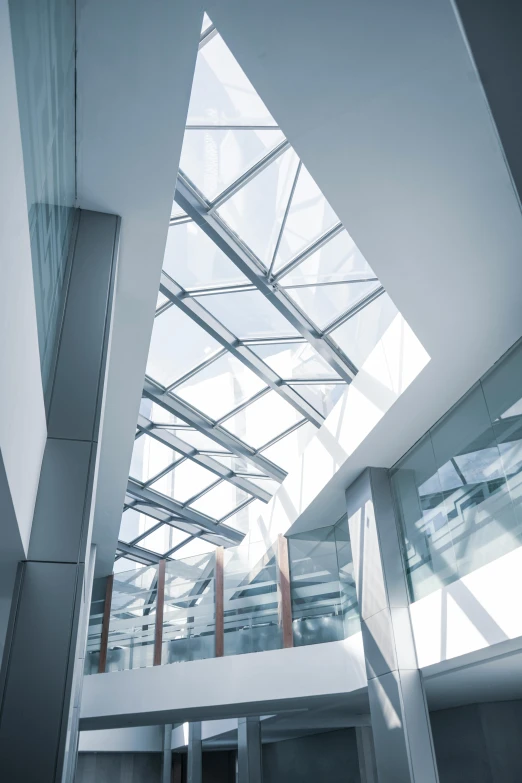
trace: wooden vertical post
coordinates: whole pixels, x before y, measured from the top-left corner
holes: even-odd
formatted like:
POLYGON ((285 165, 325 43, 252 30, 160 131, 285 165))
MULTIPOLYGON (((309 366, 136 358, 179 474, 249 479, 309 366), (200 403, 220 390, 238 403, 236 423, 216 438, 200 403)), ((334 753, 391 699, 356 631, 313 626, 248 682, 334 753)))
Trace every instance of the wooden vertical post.
POLYGON ((288 548, 288 542, 285 536, 278 534, 277 549, 278 586, 279 622, 282 629, 283 644, 283 648, 289 648, 293 647, 292 608, 291 604, 290 581, 290 574, 288 548))
POLYGON ((108 643, 111 609, 114 576, 111 573, 107 578, 105 599, 101 634, 99 660, 98 673, 105 673, 106 669, 107 659, 108 643))
POLYGON ((155 636, 154 645, 154 653, 153 666, 161 665, 162 661, 163 624, 164 608, 165 580, 165 575, 166 559, 160 559, 158 566, 156 608, 155 636))
POLYGON ((224 657, 224 547, 218 547, 215 552, 215 646, 215 657, 224 657))

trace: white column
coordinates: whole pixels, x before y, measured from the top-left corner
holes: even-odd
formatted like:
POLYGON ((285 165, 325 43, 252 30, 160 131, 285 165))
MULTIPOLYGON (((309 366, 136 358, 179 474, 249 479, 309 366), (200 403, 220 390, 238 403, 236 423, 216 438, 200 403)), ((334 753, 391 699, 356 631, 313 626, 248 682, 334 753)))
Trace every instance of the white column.
POLYGON ((355 726, 358 758, 360 777, 360 783, 378 783, 373 736, 372 730, 371 726, 355 726))
POLYGON ((409 612, 409 602, 403 562, 387 469, 369 468, 346 491, 347 509, 357 593, 361 615, 372 726, 379 783, 439 783, 429 718, 421 675, 418 668, 409 612))
POLYGON ((194 722, 189 724, 188 758, 187 769, 187 783, 202 783, 202 750, 201 727, 201 722, 194 722))
POLYGON ((171 723, 164 726, 163 747, 162 772, 162 783, 172 783, 172 731, 173 727, 171 723))

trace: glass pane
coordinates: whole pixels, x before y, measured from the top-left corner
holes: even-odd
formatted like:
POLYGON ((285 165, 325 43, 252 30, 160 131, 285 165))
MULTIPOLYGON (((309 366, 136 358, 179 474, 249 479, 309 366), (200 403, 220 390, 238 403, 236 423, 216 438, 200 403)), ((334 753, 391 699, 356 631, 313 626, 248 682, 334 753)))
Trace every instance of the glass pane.
POLYGON ((192 540, 175 552, 175 559, 179 560, 180 559, 190 558, 208 553, 212 553, 216 548, 216 546, 209 542, 199 537, 192 540))
POLYGON ((289 428, 302 419, 302 415, 274 391, 270 391, 261 398, 225 422, 223 427, 253 447, 258 448, 289 428))
POLYGON ((158 309, 164 305, 167 301, 169 301, 167 297, 160 292, 158 294, 157 300, 156 309, 158 309))
POLYGON ((258 130, 238 130, 213 128, 202 130, 186 130, 184 138, 180 166, 182 171, 207 199, 211 201, 246 172, 275 147, 285 139, 280 129, 258 130))
POLYGON ((221 350, 219 343, 215 340, 178 308, 173 306, 155 318, 149 351, 146 371, 147 375, 165 386, 170 384, 190 370, 207 359, 211 355, 221 350))
MULTIPOLYGON (((122 557, 115 561, 113 569, 113 574, 119 574, 123 572, 127 572, 130 570, 136 570, 141 567, 137 562, 122 557)), ((96 668, 96 671, 90 673, 98 673, 96 668)))
POLYGON ((169 430, 174 434, 199 451, 218 451, 227 453, 226 449, 199 431, 182 429, 178 430, 175 429, 169 430))
POLYGON ((218 213, 234 232, 239 236, 267 267, 269 266, 276 244, 284 214, 288 203, 298 164, 298 158, 294 151, 289 149, 250 181, 220 207, 218 213))
POLYGON ((176 388, 175 393, 194 407, 200 410, 212 419, 217 420, 253 396, 266 385, 259 378, 241 362, 229 353, 220 358, 176 388))
POLYGON ((130 476, 143 483, 157 475, 181 456, 179 453, 168 447, 146 434, 143 434, 134 441, 130 472, 130 476))
POLYGON ((343 616, 344 634, 345 638, 361 631, 360 618, 353 568, 353 560, 347 518, 345 517, 334 526, 341 593, 341 603, 343 616))
POLYGON ((331 336, 340 347, 356 366, 361 367, 368 356, 391 324, 398 312, 387 293, 384 293, 331 333, 331 336))
POLYGON ((318 379, 340 378, 337 374, 312 346, 306 342, 301 343, 294 343, 266 345, 251 345, 252 350, 259 356, 276 372, 285 380, 298 379, 318 379))
POLYGON ((242 284, 249 282, 234 264, 194 222, 189 222, 170 227, 168 233, 163 264, 164 271, 184 289, 203 288, 210 286, 242 284))
POLYGON ((312 424, 308 422, 302 426, 262 452, 264 456, 280 467, 289 472, 296 463, 310 439, 317 431, 316 427, 312 424))
POLYGON ((158 523, 158 520, 141 513, 133 509, 127 509, 123 512, 120 527, 119 540, 128 543, 158 523))
POLYGON ((289 285, 314 284, 324 282, 339 282, 356 280, 375 276, 371 268, 364 258, 347 231, 343 230, 309 257, 281 278, 281 284, 289 285))
MULTIPOLYGON (((260 488, 264 490, 272 495, 279 489, 280 483, 274 479, 264 477, 248 476, 249 480, 260 488)), ((228 525, 228 519, 227 522, 228 525)))
POLYGON ((222 481, 219 485, 212 489, 198 500, 191 504, 192 508, 215 519, 220 519, 235 509, 245 501, 251 497, 251 495, 227 481, 222 481))
POLYGON ((183 503, 216 481, 217 477, 209 471, 197 464, 187 459, 175 469, 152 484, 150 488, 183 503))
POLYGON ((294 639, 294 646, 300 646, 341 640, 344 635, 339 576, 334 531, 332 527, 327 527, 288 538, 288 544, 291 578, 291 596, 294 639))
POLYGON ((139 541, 137 545, 156 553, 162 555, 178 544, 189 538, 188 534, 177 529, 166 524, 139 541))
POLYGON ((346 387, 342 384, 329 385, 325 384, 314 384, 310 385, 300 384, 292 387, 298 393, 322 415, 325 417, 328 415, 346 387))
POLYGON ((240 339, 263 337, 293 337, 298 335, 297 331, 269 301, 260 291, 248 291, 244 292, 209 295, 198 299, 203 305, 208 310, 232 332, 240 339))
POLYGON ((260 474, 261 472, 247 460, 241 457, 229 454, 225 455, 217 455, 213 457, 222 464, 234 472, 237 473, 253 475, 260 474))
POLYGON ((204 13, 201 31, 203 33, 208 28, 212 26, 212 23, 207 13, 204 13))
POLYGON ((356 283, 342 283, 286 289, 291 298, 300 308, 320 329, 324 329, 338 317, 349 310, 358 302, 380 285, 374 282, 358 282, 356 283))
POLYGON ((232 516, 226 520, 226 525, 242 532, 247 533, 252 530, 253 526, 266 509, 266 504, 257 499, 255 500, 239 510, 232 516))
POLYGON ((198 52, 188 115, 187 124, 224 125, 272 125, 276 124, 220 35, 217 35, 198 52))
POLYGON ((298 254, 329 229, 337 224, 339 220, 306 168, 302 164, 279 246, 274 269, 276 271, 292 258, 298 254))

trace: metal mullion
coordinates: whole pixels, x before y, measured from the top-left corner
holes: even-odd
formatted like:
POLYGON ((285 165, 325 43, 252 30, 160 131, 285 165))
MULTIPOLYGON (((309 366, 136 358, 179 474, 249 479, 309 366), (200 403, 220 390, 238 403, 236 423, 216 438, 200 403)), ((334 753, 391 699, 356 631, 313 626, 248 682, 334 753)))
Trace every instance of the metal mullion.
POLYGON ((142 533, 130 541, 128 545, 132 546, 136 544, 143 539, 160 528, 166 523, 160 521, 155 525, 154 525, 149 529, 143 533, 142 533))
POLYGON ((200 297, 216 295, 221 295, 233 293, 241 293, 256 290, 256 287, 250 283, 245 284, 241 284, 226 286, 207 287, 196 289, 186 289, 187 294, 193 297, 200 297))
POLYGON ((249 498, 233 510, 227 514, 220 518, 219 523, 221 524, 225 522, 225 521, 233 516, 251 503, 256 499, 254 498, 249 498))
POLYGON ((307 379, 304 378, 300 379, 293 379, 285 380, 284 383, 290 385, 346 385, 342 379, 338 378, 315 378, 307 379))
POLYGON ((249 249, 237 238, 217 215, 209 213, 206 203, 181 174, 178 179, 175 197, 177 203, 184 209, 215 243, 256 286, 261 292, 334 369, 342 377, 349 383, 356 374, 357 369, 337 346, 322 339, 317 329, 284 292, 276 286, 269 284, 261 263, 249 249))
POLYGON ((127 507, 152 518, 169 525, 190 535, 194 535, 194 533, 200 530, 196 523, 188 521, 180 516, 175 516, 171 514, 165 509, 161 508, 142 502, 133 499, 133 504, 126 503, 127 507))
MULTIPOLYGON (((266 503, 270 500, 270 494, 235 473, 209 455, 204 454, 169 431, 157 433, 154 423, 139 414, 138 422, 141 432, 145 432, 151 437, 181 453, 186 458, 207 469, 219 477, 224 479, 244 490, 254 495, 266 503)), ((221 455, 223 452, 215 452, 221 455)))
POLYGON ((199 43, 198 48, 200 50, 215 37, 218 33, 216 27, 213 23, 201 34, 199 43))
POLYGON ((379 283, 379 278, 375 277, 371 277, 349 280, 322 281, 288 285, 284 286, 285 290, 291 290, 305 288, 318 288, 336 285, 348 285, 352 284, 374 282, 379 283))
POLYGON ((295 176, 290 193, 289 198, 283 217, 280 229, 270 265, 268 271, 268 277, 272 277, 272 272, 282 238, 287 220, 289 214, 298 180, 300 172, 301 172, 302 164, 301 160, 299 160, 295 176))
POLYGON ((190 507, 190 505, 198 500, 210 491, 220 484, 225 480, 223 478, 219 478, 207 487, 194 495, 186 501, 184 501, 183 506, 186 507, 190 507))
MULTIPOLYGON (((226 347, 219 351, 176 380, 166 387, 167 391, 169 391, 181 385, 202 370, 205 369, 227 353, 226 347)), ((171 305, 176 303, 169 298, 169 301, 171 305)))
POLYGON ((255 345, 275 345, 298 344, 303 344, 307 342, 305 338, 299 335, 292 337, 274 337, 246 338, 242 340, 242 344, 246 346, 255 345))
POLYGON ((346 312, 330 323, 322 332, 323 336, 327 336, 328 335, 375 300, 385 292, 384 286, 380 286, 358 302, 346 312))
POLYGON ((274 282, 277 282, 296 267, 345 229, 342 223, 338 223, 327 231, 306 248, 303 250, 287 263, 273 278, 274 282))
POLYGON ((146 377, 144 387, 144 395, 174 415, 180 418, 211 439, 225 448, 227 452, 246 458, 256 466, 281 483, 288 473, 266 458, 260 455, 256 451, 241 440, 222 428, 216 428, 211 420, 193 408, 180 398, 166 392, 166 390, 146 377))
POLYGON ((216 426, 221 426, 225 422, 248 407, 253 403, 265 396, 265 395, 271 391, 270 387, 265 387, 258 392, 250 398, 239 405, 216 421, 216 426))
POLYGON ((216 197, 210 204, 209 211, 215 211, 243 187, 287 150, 291 145, 285 138, 281 143, 271 150, 262 158, 216 197))
MULTIPOLYGON (((308 402, 299 396, 291 389, 283 385, 280 376, 253 351, 233 334, 198 301, 190 296, 174 281, 166 275, 162 273, 160 287, 161 292, 166 296, 187 315, 206 331, 214 339, 223 345, 225 349, 257 375, 265 384, 275 391, 302 415, 317 426, 321 426, 324 419, 308 402)), ((175 385, 168 387, 168 392, 180 384, 179 380, 175 385)))
POLYGON ((169 227, 174 227, 172 226, 180 225, 185 223, 192 222, 192 219, 187 215, 177 215, 179 216, 171 217, 169 220, 169 227))
POLYGON ((197 538, 203 537, 199 535, 192 535, 187 539, 186 539, 170 549, 164 555, 165 559, 169 557, 184 546, 197 538))
POLYGON ((288 435, 295 431, 301 427, 306 423, 306 420, 301 420, 293 425, 282 433, 276 436, 271 440, 266 443, 259 448, 258 451, 261 452, 277 443, 288 435))
POLYGON ((220 527, 218 520, 196 511, 180 503, 172 498, 163 495, 149 488, 145 488, 130 479, 128 480, 127 492, 131 497, 135 497, 154 504, 175 515, 182 515, 186 520, 200 528, 229 540, 233 542, 238 543, 242 540, 242 536, 238 536, 236 531, 226 528, 220 527))
POLYGON ((141 561, 145 561, 151 565, 159 563, 161 556, 158 555, 148 550, 139 547, 135 547, 118 540, 117 549, 124 553, 124 556, 134 555, 135 558, 141 559, 141 561))
POLYGON ((172 307, 172 303, 168 300, 165 302, 159 307, 155 310, 155 318, 158 317, 171 307, 172 307))
POLYGON ((171 472, 180 464, 184 462, 188 458, 183 455, 177 460, 170 464, 160 472, 152 478, 143 483, 143 487, 148 487, 166 475, 171 472))

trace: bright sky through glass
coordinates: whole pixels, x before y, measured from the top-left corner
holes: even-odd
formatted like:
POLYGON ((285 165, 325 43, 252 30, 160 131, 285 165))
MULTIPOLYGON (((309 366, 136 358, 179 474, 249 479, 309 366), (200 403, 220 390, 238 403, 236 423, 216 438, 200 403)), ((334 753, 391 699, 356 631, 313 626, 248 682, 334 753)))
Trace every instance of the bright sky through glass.
POLYGON ((188 113, 175 203, 172 211, 126 498, 115 570, 122 570, 122 565, 156 563, 159 556, 182 558, 238 543, 260 513, 394 317, 396 309, 356 245, 223 40, 205 14, 188 113))

